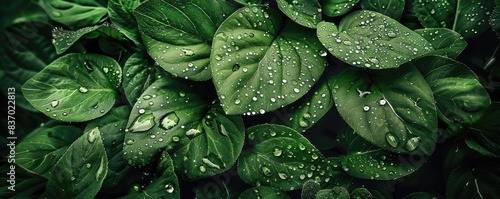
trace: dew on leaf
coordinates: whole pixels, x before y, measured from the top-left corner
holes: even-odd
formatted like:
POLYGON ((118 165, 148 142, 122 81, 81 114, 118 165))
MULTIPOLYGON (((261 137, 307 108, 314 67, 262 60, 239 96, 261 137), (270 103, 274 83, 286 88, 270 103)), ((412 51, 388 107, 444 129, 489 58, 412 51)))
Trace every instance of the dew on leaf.
POLYGON ((146 131, 150 129, 155 125, 154 118, 153 114, 145 114, 139 116, 128 130, 131 132, 139 132, 146 131))
POLYGON ((87 93, 88 91, 88 89, 87 88, 82 86, 83 87, 81 87, 78 89, 80 93, 87 93))
POLYGON ((385 134, 387 135, 385 135, 387 143, 392 147, 396 148, 397 146, 398 148, 399 143, 398 139, 395 137, 396 136, 389 132, 387 133, 385 134))
POLYGON ((177 125, 179 121, 179 119, 175 112, 171 112, 167 114, 166 114, 162 120, 161 119, 161 123, 160 127, 166 130, 170 130, 171 129, 177 125))

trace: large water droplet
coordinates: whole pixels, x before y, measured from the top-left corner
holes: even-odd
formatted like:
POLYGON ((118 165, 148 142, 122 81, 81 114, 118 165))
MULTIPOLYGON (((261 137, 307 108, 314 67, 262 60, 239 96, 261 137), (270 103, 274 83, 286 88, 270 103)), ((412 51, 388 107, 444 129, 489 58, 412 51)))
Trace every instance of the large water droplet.
POLYGON ((83 93, 87 93, 88 92, 88 88, 82 86, 81 88, 80 86, 79 90, 78 88, 79 92, 83 93))
POLYGON ((201 131, 197 129, 190 129, 186 132, 186 136, 193 137, 198 136, 196 135, 201 134, 201 131))
POLYGON ((299 126, 303 128, 305 128, 309 126, 309 122, 305 119, 304 118, 300 118, 299 121, 299 126))
POLYGON ((99 137, 99 131, 97 129, 93 129, 89 132, 88 136, 88 140, 91 144, 92 143, 96 140, 95 139, 99 137))
POLYGON ((282 149, 281 149, 277 147, 276 146, 273 150, 273 155, 277 157, 282 155, 282 149))
POLYGON ((51 102, 51 106, 54 108, 56 108, 58 106, 59 102, 60 101, 54 100, 51 102))
POLYGON ((154 118, 153 114, 143 114, 145 115, 140 115, 135 121, 129 129, 130 132, 139 132, 146 131, 150 129, 155 125, 154 118))
POLYGON ((204 173, 205 171, 206 173, 206 168, 202 165, 200 166, 199 167, 200 172, 204 173))
POLYGON ((288 178, 288 176, 284 173, 280 173, 282 172, 278 173, 279 178, 283 180, 289 179, 288 178))
POLYGON ((363 109, 366 113, 367 112, 370 110, 370 107, 366 105, 363 107, 363 109))
POLYGON ((414 137, 410 139, 406 142, 405 147, 405 149, 409 151, 414 151, 418 146, 420 142, 420 138, 418 137, 414 137))
POLYGON ((217 169, 220 169, 220 166, 214 163, 207 158, 203 158, 202 161, 202 162, 206 164, 210 167, 217 169))
POLYGON ((389 133, 385 133, 387 134, 385 135, 387 143, 392 147, 396 148, 397 147, 398 147, 399 142, 398 140, 392 133, 388 132, 389 133))
POLYGON ((193 51, 189 49, 183 49, 185 48, 181 49, 181 51, 185 54, 183 55, 189 56, 193 56, 195 54, 194 51, 193 51))
POLYGON ((267 176, 271 176, 272 174, 272 172, 268 167, 264 166, 260 169, 262 169, 263 174, 267 176))
POLYGON ((161 121, 161 125, 159 126, 166 130, 169 130, 176 126, 178 124, 179 120, 178 116, 174 113, 176 112, 169 112, 161 121))
POLYGON ((166 184, 168 185, 165 185, 165 188, 168 193, 173 193, 175 188, 174 187, 174 186, 170 184, 166 184))

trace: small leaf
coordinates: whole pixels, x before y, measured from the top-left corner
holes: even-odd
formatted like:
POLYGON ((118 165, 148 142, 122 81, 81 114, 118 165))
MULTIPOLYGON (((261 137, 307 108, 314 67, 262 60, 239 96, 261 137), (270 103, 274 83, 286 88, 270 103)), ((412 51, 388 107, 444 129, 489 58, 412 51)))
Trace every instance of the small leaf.
POLYGON ((51 19, 55 21, 65 25, 73 29, 77 29, 83 27, 97 24, 102 22, 106 20, 108 11, 105 5, 103 5, 94 0, 79 1, 57 0, 39 0, 39 5, 44 9, 51 19))
POLYGON ((48 178, 53 167, 59 159, 66 151, 71 144, 81 135, 80 131, 77 127, 64 125, 58 125, 60 126, 44 127, 37 128, 21 141, 16 147, 16 163, 23 168, 38 175, 48 178))
POLYGON ((42 197, 51 198, 94 198, 101 187, 107 173, 108 162, 106 156, 106 154, 100 133, 99 128, 94 128, 87 132, 79 138, 70 146, 66 152, 55 165, 52 170, 46 189, 42 197))
POLYGON ((346 63, 362 68, 377 69, 396 68, 409 61, 432 51, 432 45, 420 35, 407 28, 395 20, 376 12, 370 11, 358 11, 344 17, 338 28, 335 24, 327 22, 322 22, 318 24, 317 32, 319 40, 328 50, 332 54, 346 63))
POLYGON ((179 184, 178 179, 174 171, 174 166, 172 160, 167 152, 163 152, 159 163, 156 169, 155 175, 156 177, 142 190, 136 193, 129 194, 121 199, 131 199, 142 198, 146 199, 169 198, 180 198, 180 188, 179 184))
POLYGON ((466 47, 467 43, 462 36, 458 33, 452 30, 445 28, 428 28, 424 29, 419 29, 414 31, 418 33, 428 41, 431 43, 435 51, 429 53, 428 55, 440 55, 452 58, 456 58, 466 47))
POLYGON ((274 10, 257 7, 246 7, 239 10, 230 16, 219 28, 214 39, 213 48, 211 57, 213 81, 218 93, 222 106, 227 114, 243 114, 250 115, 261 114, 278 109, 299 99, 310 89, 321 75, 326 65, 326 52, 314 35, 311 30, 288 22, 281 31, 280 17, 274 10))
POLYGON ((424 77, 433 92, 440 118, 448 123, 466 124, 470 125, 480 119, 490 104, 490 99, 488 94, 479 81, 476 75, 466 66, 459 62, 445 57, 435 56, 428 56, 411 62, 420 72, 424 77))
POLYGON ((496 160, 481 159, 479 160, 475 160, 473 165, 469 167, 464 165, 457 168, 452 172, 448 178, 446 186, 446 198, 466 199, 473 198, 495 198, 500 195, 500 191, 497 187, 500 182, 499 175, 500 177, 500 166, 496 160))
POLYGON ((243 192, 238 198, 239 199, 250 199, 261 198, 280 199, 290 199, 290 197, 285 193, 277 189, 270 187, 261 186, 257 186, 249 189, 243 192))
POLYGON ((125 95, 130 104, 134 104, 144 91, 154 82, 162 77, 167 75, 170 76, 170 75, 160 68, 154 65, 154 63, 145 53, 137 52, 127 59, 126 63, 124 65, 123 87, 125 95))
POLYGON ((346 146, 347 146, 347 155, 340 157, 343 170, 353 177, 364 179, 391 180, 406 176, 412 173, 423 165, 427 157, 423 156, 413 156, 401 155, 385 151, 373 145, 360 137, 355 133, 351 131, 340 134, 337 139, 337 142, 346 146))
POLYGON ((334 17, 343 15, 350 11, 359 1, 360 0, 324 0, 322 4, 322 9, 324 14, 330 17, 334 17))
POLYGON ((467 145, 472 149, 478 152, 483 155, 493 157, 500 157, 500 138, 499 134, 500 130, 500 123, 497 122, 498 118, 498 115, 500 115, 500 103, 495 102, 490 105, 488 109, 481 119, 478 120, 470 129, 467 135, 466 140, 467 145))
POLYGON ((139 32, 137 25, 137 22, 133 15, 133 10, 140 4, 140 0, 108 0, 108 9, 109 15, 111 22, 117 26, 122 33, 136 44, 136 46, 140 46, 142 41, 140 37, 139 32))
POLYGON ((94 54, 69 54, 57 59, 25 83, 22 88, 22 92, 26 98, 35 108, 53 119, 71 122, 79 122, 86 121, 100 117, 110 110, 114 104, 116 95, 115 89, 119 87, 121 82, 121 69, 118 63, 110 57, 94 54))
POLYGON ((388 71, 363 71, 352 68, 345 68, 334 77, 335 81, 331 85, 336 106, 340 114, 353 130, 371 143, 381 148, 392 152, 417 155, 431 155, 434 149, 437 137, 436 129, 437 127, 436 108, 431 90, 420 73, 413 66, 405 65, 399 68, 388 71))
POLYGON ((335 179, 338 171, 333 171, 324 157, 311 143, 298 132, 285 126, 266 124, 251 127, 247 129, 247 137, 249 141, 255 142, 255 145, 250 149, 242 153, 238 163, 238 172, 242 180, 250 184, 259 184, 265 186, 269 186, 283 190, 289 190, 300 189, 307 180, 313 179, 318 182, 328 182, 335 179))
POLYGON ((399 21, 401 17, 405 7, 405 0, 361 0, 361 8, 364 10, 368 10, 375 11, 392 18, 399 21))
POLYGON ((122 42, 126 40, 123 34, 119 32, 117 28, 112 24, 106 23, 101 24, 103 25, 88 26, 74 31, 70 30, 65 30, 62 28, 54 28, 52 32, 53 38, 52 43, 55 47, 57 54, 62 54, 72 46, 76 42, 82 38, 87 38, 92 39, 98 37, 99 35, 103 35, 107 37, 116 39, 122 42))
POLYGON ((322 13, 321 5, 319 4, 317 0, 277 0, 278 8, 287 16, 293 21, 303 26, 310 28, 316 28, 316 26, 322 19, 321 13, 322 13))
POLYGON ((210 61, 210 54, 213 36, 219 26, 227 16, 231 14, 235 9, 232 5, 225 1, 219 0, 210 1, 200 0, 187 0, 183 1, 171 0, 150 0, 143 3, 135 9, 135 15, 144 44, 149 55, 165 70, 177 76, 197 81, 207 80, 211 78, 210 61))

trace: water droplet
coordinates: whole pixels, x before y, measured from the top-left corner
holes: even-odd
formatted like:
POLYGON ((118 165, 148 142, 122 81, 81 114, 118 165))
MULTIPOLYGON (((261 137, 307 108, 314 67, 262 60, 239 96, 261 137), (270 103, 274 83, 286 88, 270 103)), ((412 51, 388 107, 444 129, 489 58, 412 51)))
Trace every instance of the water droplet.
POLYGON ((139 115, 140 114, 144 114, 145 113, 145 109, 142 109, 142 108, 138 110, 139 115))
POLYGON ((152 96, 150 95, 145 95, 144 97, 143 95, 143 100, 148 100, 152 98, 152 96))
POLYGON ((150 129, 155 125, 154 118, 153 114, 145 114, 138 117, 129 129, 130 132, 139 132, 146 131, 150 129))
POLYGON ((51 102, 51 106, 54 108, 56 108, 58 106, 59 102, 60 101, 55 100, 51 102))
POLYGON ((385 136, 386 136, 386 140, 387 142, 390 146, 395 148, 398 147, 399 142, 398 140, 392 133, 388 132, 385 136))
POLYGON ((406 142, 405 147, 405 149, 409 151, 414 151, 418 146, 420 142, 420 138, 418 137, 414 137, 410 139, 406 142))
POLYGON ((127 145, 132 145, 134 142, 134 140, 132 139, 128 140, 126 142, 127 145))
POLYGON ((284 173, 280 173, 282 172, 278 173, 279 178, 283 180, 289 179, 288 178, 288 176, 284 173))
POLYGON ((305 120, 304 118, 300 118, 299 121, 299 126, 303 128, 305 128, 309 126, 309 121, 305 120))
POLYGON ((91 166, 91 164, 90 163, 86 163, 86 168, 90 168, 91 166))
POLYGON ((397 34, 391 31, 392 32, 388 32, 387 35, 387 36, 391 38, 395 38, 397 35, 397 34))
POLYGON ((182 91, 180 91, 179 94, 180 97, 185 97, 186 95, 186 93, 182 91))
POLYGON ((181 139, 177 136, 173 136, 172 139, 173 142, 179 142, 180 140, 181 139))
POLYGON ((241 100, 237 99, 236 99, 234 103, 237 105, 239 105, 241 102, 241 100))
POLYGON ((268 167, 264 166, 260 169, 262 169, 263 174, 267 176, 271 176, 272 174, 272 172, 268 167))
POLYGON ((220 169, 220 166, 214 163, 208 159, 207 158, 203 158, 202 161, 202 162, 206 164, 210 167, 217 169, 220 169))
POLYGON ((199 167, 200 172, 204 173, 205 171, 206 173, 206 168, 202 165, 200 166, 199 167))
POLYGON ((376 58, 370 58, 369 61, 373 64, 378 65, 379 64, 379 60, 376 58))
POLYGON ((301 150, 305 150, 306 146, 304 144, 300 143, 299 144, 299 149, 301 150))
POLYGON ((88 89, 87 88, 82 86, 81 88, 80 86, 79 90, 78 88, 79 92, 83 93, 87 93, 88 91, 88 89))
POLYGON ((276 146, 273 150, 273 155, 277 157, 282 155, 282 149, 281 149, 277 147, 276 146))
POLYGON ((161 121, 161 125, 159 126, 166 130, 169 130, 176 126, 178 124, 179 120, 178 116, 174 113, 176 112, 171 112, 167 114, 166 115, 161 121))
POLYGON ((363 109, 366 113, 367 112, 370 110, 370 107, 366 105, 363 107, 363 109))
POLYGON ((170 184, 166 184, 168 185, 165 185, 165 188, 168 193, 173 193, 174 191, 174 186, 170 184))
POLYGON ((96 140, 95 139, 99 137, 99 131, 97 129, 93 129, 89 132, 88 136, 88 140, 91 144, 92 143, 96 140))
POLYGON ((52 16, 57 17, 57 18, 62 16, 62 13, 59 11, 53 10, 55 11, 50 12, 52 13, 52 16))
POLYGON ((201 131, 197 129, 190 129, 186 132, 186 136, 194 137, 195 136, 202 133, 201 132, 201 131))
POLYGON ((109 72, 109 68, 105 67, 102 69, 105 74, 107 74, 109 72))
POLYGON ((239 64, 234 64, 232 68, 232 70, 233 72, 239 70, 240 66, 239 64))
POLYGON ((71 181, 75 181, 76 179, 76 177, 75 176, 71 176, 70 179, 71 181))
POLYGON ((181 51, 185 54, 183 55, 189 56, 193 56, 195 54, 194 51, 193 51, 189 49, 183 49, 185 48, 181 49, 181 51))
POLYGON ((386 105, 387 101, 385 99, 381 99, 379 102, 380 105, 382 106, 386 105))
POLYGON ((313 153, 311 156, 313 160, 319 159, 317 158, 319 157, 318 154, 314 153, 313 153))

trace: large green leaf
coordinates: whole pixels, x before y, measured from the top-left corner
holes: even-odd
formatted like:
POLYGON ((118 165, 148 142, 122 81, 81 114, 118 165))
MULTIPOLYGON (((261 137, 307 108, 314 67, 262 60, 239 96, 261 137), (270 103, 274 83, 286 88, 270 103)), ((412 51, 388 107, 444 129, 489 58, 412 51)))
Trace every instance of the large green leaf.
POLYGON ((320 5, 317 0, 276 0, 278 8, 287 16, 292 20, 297 23, 303 26, 310 28, 316 28, 317 23, 319 23, 322 19, 322 10, 320 5))
POLYGON ((127 125, 125 141, 125 158, 130 164, 138 166, 145 165, 158 150, 165 148, 170 151, 177 168, 187 179, 197 179, 210 176, 227 170, 234 164, 242 149, 244 137, 244 129, 243 122, 240 116, 228 116, 223 113, 219 105, 215 103, 211 105, 202 100, 199 95, 192 92, 184 85, 168 77, 164 77, 151 85, 141 96, 134 106, 127 125))
POLYGON ((257 186, 249 189, 243 192, 238 198, 239 199, 252 199, 259 198, 278 199, 289 199, 290 197, 283 192, 274 188, 270 187, 261 186, 257 186))
POLYGON ((70 146, 66 152, 55 165, 52 170, 43 197, 48 198, 94 198, 101 187, 107 173, 108 162, 105 150, 100 133, 99 128, 94 128, 87 132, 79 138, 70 146))
POLYGON ((74 126, 62 125, 57 126, 41 127, 33 131, 18 144, 16 148, 16 164, 29 171, 47 178, 51 175, 48 174, 59 159, 64 154, 68 148, 77 138, 81 136, 80 129, 74 126))
POLYGON ((70 30, 65 30, 62 28, 55 28, 52 32, 53 38, 52 43, 55 47, 57 53, 62 54, 77 42, 80 38, 92 39, 97 37, 101 35, 118 40, 123 42, 127 40, 124 35, 112 24, 106 23, 101 24, 103 25, 98 25, 85 27, 74 31, 70 30))
POLYGON ((468 134, 466 138, 466 142, 469 147, 483 155, 493 157, 500 157, 500 138, 499 134, 500 130, 500 123, 496 121, 498 121, 498 117, 500 114, 500 102, 492 103, 482 118, 477 121, 470 129, 468 134))
POLYGON ((4 3, 0 10, 0 30, 4 30, 7 27, 15 24, 24 23, 29 23, 36 26, 47 23, 48 19, 48 15, 45 12, 35 1, 29 0, 19 0, 15 1, 2 2, 4 3))
POLYGON ((156 178, 155 178, 143 189, 136 193, 129 194, 121 198, 126 199, 135 199, 139 198, 144 199, 170 198, 180 198, 180 189, 178 179, 174 171, 174 166, 173 162, 171 158, 167 152, 163 152, 158 166, 157 166, 155 174, 156 178))
POLYGON ((226 114, 242 114, 251 115, 260 114, 280 108, 295 101, 304 95, 308 91, 321 75, 326 65, 326 52, 315 37, 313 31, 293 23, 288 23, 282 28, 279 15, 274 10, 257 7, 246 7, 239 10, 230 16, 219 28, 214 39, 211 58, 213 81, 226 114))
POLYGON ((227 2, 220 0, 207 1, 203 0, 187 0, 183 1, 173 0, 150 0, 143 3, 135 9, 135 15, 144 44, 150 56, 164 69, 174 75, 198 81, 201 80, 207 80, 211 78, 210 59, 209 60, 213 36, 219 26, 227 16, 231 14, 235 9, 232 5, 227 2))
POLYGON ((264 124, 251 127, 247 129, 247 134, 248 140, 256 143, 253 147, 242 153, 238 163, 238 172, 241 178, 246 182, 250 184, 257 185, 269 186, 283 190, 287 190, 301 189, 303 184, 308 180, 313 179, 318 182, 325 183, 335 179, 338 171, 333 171, 326 159, 308 140, 295 130, 284 126, 268 124, 264 124))
POLYGON ((108 11, 111 22, 116 25, 123 34, 131 40, 138 46, 142 45, 140 36, 139 31, 137 26, 137 22, 133 15, 133 10, 140 4, 140 0, 109 0, 108 5, 108 11))
POLYGON ((466 47, 467 43, 462 36, 458 33, 452 30, 445 28, 428 28, 424 29, 419 29, 414 31, 418 33, 431 43, 435 51, 427 54, 440 55, 452 58, 456 58, 466 47))
POLYGON ((146 54, 141 52, 137 52, 130 57, 128 59, 124 65, 123 72, 124 73, 123 80, 123 85, 124 93, 126 97, 131 104, 135 104, 135 103, 142 93, 155 81, 163 76, 168 75, 165 71, 155 65, 153 60, 150 59, 146 54))
POLYGON ((405 7, 405 0, 361 0, 361 8, 364 10, 368 10, 375 11, 399 21, 401 17, 405 7))
POLYGON ((69 54, 57 59, 25 83, 22 88, 22 92, 26 98, 35 108, 53 119, 71 122, 78 122, 90 120, 104 115, 114 105, 116 93, 115 89, 119 87, 121 82, 121 69, 118 63, 110 57, 94 54, 69 54))
POLYGON ((38 0, 38 4, 44 9, 51 19, 67 26, 73 29, 77 29, 83 27, 97 24, 106 20, 108 11, 106 6, 95 0, 38 0))
POLYGON ((421 156, 410 156, 391 153, 381 149, 368 142, 352 131, 348 131, 341 134, 337 137, 337 142, 346 146, 347 148, 347 154, 340 158, 342 166, 345 172, 354 177, 364 179, 391 180, 399 178, 410 174, 423 165, 427 157, 421 156))
POLYGON ((479 159, 481 160, 475 160, 472 166, 460 166, 453 171, 448 178, 446 186, 446 198, 453 199, 465 199, 496 198, 500 195, 500 189, 498 189, 498 184, 500 184, 500 165, 498 160, 479 159))
POLYGON ((333 81, 324 79, 326 81, 319 81, 318 84, 313 87, 310 92, 303 97, 296 103, 291 106, 290 111, 288 115, 288 126, 295 129, 299 131, 305 132, 309 128, 317 122, 330 110, 334 103, 331 91, 327 81, 333 81))
POLYGON ((448 123, 454 122, 461 124, 466 124, 470 125, 480 119, 490 104, 490 99, 488 94, 479 81, 476 75, 466 66, 459 62, 445 57, 435 56, 428 56, 411 62, 420 72, 424 77, 433 92, 440 118, 448 123))
POLYGON ((322 1, 322 12, 326 15, 331 17, 340 16, 347 13, 348 12, 360 1, 358 0, 326 0, 322 1))
POLYGON ((3 182, 0 186, 0 195, 2 198, 17 199, 35 199, 39 198, 40 192, 44 191, 47 180, 45 178, 34 175, 23 169, 20 169, 16 167, 15 174, 15 179, 11 181, 10 176, 14 176, 14 175, 5 175, 12 171, 10 167, 12 164, 7 163, 7 159, 4 158, 0 167, 0 172, 4 175, 0 176, 0 180, 3 182), (15 187, 9 182, 15 181, 15 187))
POLYGON ((344 68, 335 78, 331 85, 336 106, 340 114, 353 130, 362 137, 380 148, 397 153, 404 153, 416 155, 430 155, 434 149, 437 137, 436 129, 437 125, 436 110, 432 92, 422 76, 413 66, 406 65, 397 69, 378 71, 363 71, 352 68, 344 68))
MULTIPOLYGON (((3 77, 0 80, 0 90, 6 97, 9 86, 18 89, 29 79, 45 67, 57 57, 55 51, 50 43, 50 26, 46 24, 37 24, 42 27, 35 26, 30 23, 20 23, 8 27, 5 32, 0 32, 0 38, 4 39, 0 44, 0 68, 4 73, 3 77)), ((23 94, 19 89, 15 94, 16 98, 16 106, 31 111, 37 111, 26 99, 23 94)))
POLYGON ((109 164, 108 165, 108 171, 105 179, 103 183, 103 189, 108 189, 112 188, 122 182, 128 173, 127 173, 130 169, 130 168, 123 159, 123 150, 124 138, 125 134, 123 132, 126 127, 130 110, 129 106, 119 106, 121 107, 114 108, 108 113, 106 115, 91 122, 86 126, 85 131, 89 131, 94 128, 98 127, 101 133, 102 138, 109 164))
POLYGON ((432 45, 420 35, 407 28, 395 20, 379 13, 371 11, 358 11, 343 18, 339 26, 329 22, 322 22, 318 24, 317 32, 319 40, 334 56, 351 65, 363 68, 377 69, 396 68, 409 61, 432 51, 432 45))
POLYGON ((423 26, 427 28, 436 28, 440 27, 452 29, 466 38, 470 38, 476 36, 485 31, 489 27, 488 20, 493 7, 493 0, 421 0, 417 1, 413 1, 413 11, 423 26))

